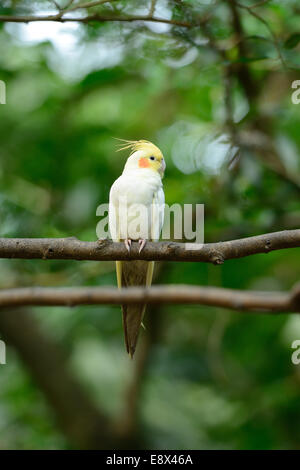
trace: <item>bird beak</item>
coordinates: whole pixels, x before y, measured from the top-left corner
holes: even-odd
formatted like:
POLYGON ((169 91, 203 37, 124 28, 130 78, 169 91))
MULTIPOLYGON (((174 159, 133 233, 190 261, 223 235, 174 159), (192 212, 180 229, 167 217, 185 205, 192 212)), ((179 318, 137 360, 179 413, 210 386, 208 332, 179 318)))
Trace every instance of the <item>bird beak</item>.
POLYGON ((166 165, 165 160, 162 160, 161 165, 159 171, 159 172, 162 177, 164 174, 165 168, 166 170, 166 165))

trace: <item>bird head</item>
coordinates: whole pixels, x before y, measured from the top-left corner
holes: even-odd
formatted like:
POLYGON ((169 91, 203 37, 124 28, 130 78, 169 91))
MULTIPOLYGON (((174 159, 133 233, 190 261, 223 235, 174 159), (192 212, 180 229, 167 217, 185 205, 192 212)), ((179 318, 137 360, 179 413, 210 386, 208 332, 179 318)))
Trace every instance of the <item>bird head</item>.
POLYGON ((163 177, 166 166, 164 158, 162 153, 159 148, 152 143, 143 139, 138 141, 123 141, 127 143, 118 150, 123 150, 128 148, 131 149, 131 153, 125 165, 124 171, 135 169, 146 170, 151 170, 158 173, 162 177, 163 177))

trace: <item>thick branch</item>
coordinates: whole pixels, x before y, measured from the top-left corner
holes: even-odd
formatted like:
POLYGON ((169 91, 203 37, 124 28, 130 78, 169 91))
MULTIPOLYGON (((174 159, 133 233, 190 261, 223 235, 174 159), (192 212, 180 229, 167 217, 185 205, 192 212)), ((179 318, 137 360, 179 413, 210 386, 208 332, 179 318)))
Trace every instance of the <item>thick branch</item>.
POLYGON ((244 257, 260 253, 267 253, 271 251, 290 248, 300 247, 300 229, 277 232, 236 240, 199 245, 170 242, 148 242, 140 254, 138 243, 134 242, 129 255, 123 243, 117 243, 107 240, 99 240, 95 242, 86 242, 73 238, 36 239, 0 238, 0 258, 39 259, 63 259, 104 261, 123 260, 134 260, 138 259, 158 261, 173 261, 204 262, 218 264, 222 264, 225 260, 244 257))
POLYGON ((39 287, 6 289, 0 290, 0 307, 12 307, 28 305, 35 306, 65 306, 133 303, 134 304, 144 303, 151 304, 197 304, 227 308, 234 310, 259 311, 266 312, 296 312, 300 310, 299 295, 299 288, 295 289, 290 293, 245 291, 213 287, 202 287, 186 285, 162 285, 149 288, 139 287, 133 287, 122 289, 118 289, 114 287, 93 287, 47 288, 39 287))

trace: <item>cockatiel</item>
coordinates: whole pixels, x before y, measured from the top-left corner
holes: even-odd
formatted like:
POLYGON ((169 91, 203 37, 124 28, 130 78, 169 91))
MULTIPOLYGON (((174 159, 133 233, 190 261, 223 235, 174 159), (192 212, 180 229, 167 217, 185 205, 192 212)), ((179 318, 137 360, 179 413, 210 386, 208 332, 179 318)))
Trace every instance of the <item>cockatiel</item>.
MULTIPOLYGON (((117 242, 124 241, 126 248, 130 252, 132 239, 138 241, 140 246, 139 251, 140 253, 148 240, 155 241, 159 240, 164 218, 164 194, 162 180, 166 166, 163 155, 159 148, 152 143, 144 140, 138 141, 128 141, 118 150, 131 149, 131 153, 126 163, 122 174, 113 184, 110 191, 109 212, 109 226, 112 239, 117 242)), ((154 263, 142 260, 134 260, 130 261, 116 261, 117 284, 119 288, 133 286, 150 286, 152 282, 154 263)), ((135 351, 139 332, 146 306, 145 304, 122 305, 124 334, 127 351, 132 358, 135 351)))

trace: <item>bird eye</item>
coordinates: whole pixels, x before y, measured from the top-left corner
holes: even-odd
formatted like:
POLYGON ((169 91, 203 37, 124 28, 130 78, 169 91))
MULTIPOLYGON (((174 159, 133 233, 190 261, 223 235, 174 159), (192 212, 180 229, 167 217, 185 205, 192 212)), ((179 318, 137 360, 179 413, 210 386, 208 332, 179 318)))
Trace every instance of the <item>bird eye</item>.
POLYGON ((152 156, 151 155, 150 160, 154 160, 153 161, 156 159, 154 158, 156 157, 152 156))

